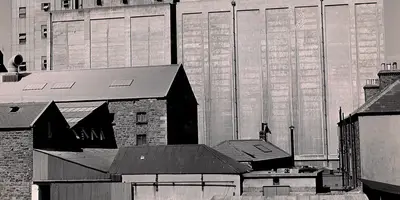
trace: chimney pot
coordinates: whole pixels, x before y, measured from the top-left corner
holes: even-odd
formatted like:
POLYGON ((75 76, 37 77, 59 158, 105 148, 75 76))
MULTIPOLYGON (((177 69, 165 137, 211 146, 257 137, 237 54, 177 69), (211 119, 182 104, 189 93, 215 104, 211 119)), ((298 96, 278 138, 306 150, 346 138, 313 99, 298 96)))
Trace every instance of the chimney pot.
POLYGON ((386 70, 386 64, 385 63, 381 63, 381 66, 382 70, 386 70))
POLYGON ((392 70, 391 63, 387 63, 386 66, 387 66, 387 70, 392 70))
POLYGON ((392 67, 394 70, 397 70, 397 62, 393 62, 392 67))

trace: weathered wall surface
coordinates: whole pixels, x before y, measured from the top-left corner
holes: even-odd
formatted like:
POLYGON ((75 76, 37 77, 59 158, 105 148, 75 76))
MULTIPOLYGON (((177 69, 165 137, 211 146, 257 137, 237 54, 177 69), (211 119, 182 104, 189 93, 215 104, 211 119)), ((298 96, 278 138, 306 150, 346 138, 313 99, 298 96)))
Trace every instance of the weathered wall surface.
POLYGON ((118 183, 53 183, 50 187, 51 192, 50 197, 51 200, 65 199, 72 200, 132 200, 132 190, 130 184, 118 183))
POLYGON ((110 113, 114 113, 114 133, 118 147, 129 146, 136 146, 136 135, 141 134, 146 134, 147 143, 151 145, 167 145, 167 106, 165 100, 145 99, 143 100, 133 101, 129 101, 109 102, 109 107, 110 113), (147 114, 148 124, 137 124, 136 116, 137 112, 146 112, 147 114))
POLYGON ((400 147, 399 149, 400 139, 398 136, 399 124, 400 116, 396 115, 388 115, 384 116, 367 116, 359 117, 360 142, 361 178, 364 179, 394 185, 400 185, 400 162, 397 158, 400 153, 400 147))
POLYGON ((52 22, 52 66, 54 66, 54 70, 88 68, 126 67, 171 64, 171 33, 170 20, 171 16, 170 9, 171 4, 157 4, 159 5, 120 7, 112 8, 108 7, 92 9, 87 9, 78 11, 74 10, 57 11, 53 13, 52 22))
POLYGON ((33 173, 33 138, 32 134, 30 130, 24 131, 0 131, 0 136, 0 199, 5 200, 12 200, 16 199, 21 200, 29 200, 31 196, 31 184, 33 173))
MULTIPOLYGON (((281 0, 266 1, 251 1, 237 0, 236 5, 236 27, 235 31, 237 51, 237 78, 238 127, 240 139, 257 138, 261 122, 268 122, 272 133, 270 137, 273 143, 289 152, 290 145, 288 126, 295 125, 295 138, 296 158, 320 159, 326 157, 326 154, 337 155, 338 143, 336 124, 338 120, 337 114, 340 105, 345 113, 349 113, 364 102, 363 86, 367 78, 375 78, 379 68, 379 64, 384 58, 382 12, 382 1, 350 0, 326 0, 323 5, 324 27, 321 22, 321 6, 318 0, 285 1, 281 0), (324 66, 322 58, 323 51, 326 59, 324 66), (324 34, 324 47, 322 43, 322 30, 324 34), (328 149, 325 143, 328 139, 328 149), (328 132, 326 138, 325 128, 328 132)), ((234 138, 235 96, 233 58, 233 11, 230 1, 183 1, 177 4, 178 62, 183 62, 199 104, 199 130, 204 139, 199 141, 214 146, 223 140, 234 138)))
POLYGON ((153 199, 161 200, 166 199, 185 200, 189 199, 198 200, 210 200, 215 195, 223 195, 234 196, 240 194, 240 175, 219 175, 183 174, 174 174, 172 175, 158 175, 156 179, 156 175, 122 175, 122 182, 129 182, 133 184, 134 192, 134 199, 142 200, 153 199), (149 185, 142 185, 143 183, 152 184, 158 182, 159 186, 149 185), (202 188, 202 181, 204 181, 204 185, 202 188), (172 185, 173 182, 176 185, 172 185))
POLYGON ((0 23, 2 27, 0 30, 0 50, 3 54, 4 58, 4 62, 8 61, 8 60, 11 56, 11 48, 12 28, 12 0, 4 0, 0 2, 0 23))
MULTIPOLYGON (((316 181, 316 177, 293 178, 289 178, 285 177, 286 178, 279 178, 279 185, 284 186, 289 186, 290 188, 290 192, 293 194, 297 192, 304 193, 316 193, 316 187, 317 189, 316 181)), ((266 186, 274 186, 272 177, 268 178, 245 178, 243 181, 243 193, 251 194, 255 196, 257 195, 261 195, 262 197, 263 191, 263 187, 266 186)))

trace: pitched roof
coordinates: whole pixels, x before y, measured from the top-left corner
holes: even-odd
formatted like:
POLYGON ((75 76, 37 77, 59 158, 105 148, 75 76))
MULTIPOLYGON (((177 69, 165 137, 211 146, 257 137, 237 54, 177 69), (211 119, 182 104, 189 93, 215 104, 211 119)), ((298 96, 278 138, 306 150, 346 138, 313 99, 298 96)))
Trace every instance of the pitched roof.
POLYGON ((57 106, 61 112, 71 128, 73 127, 93 112, 106 103, 105 101, 100 101, 98 102, 74 102, 60 103, 56 103, 57 106))
POLYGON ((221 143, 214 147, 218 151, 234 159, 239 162, 245 162, 260 161, 276 159, 281 158, 286 158, 291 156, 283 150, 269 142, 266 142, 262 140, 228 140, 221 143))
POLYGON ((57 71, 35 72, 26 75, 18 82, 12 82, 0 83, 0 102, 16 102, 39 101, 48 101, 53 100, 58 102, 63 101, 111 100, 122 99, 159 98, 165 97, 168 93, 171 85, 179 69, 183 65, 168 65, 164 66, 154 66, 121 68, 108 68, 79 70, 57 71))
POLYGON ((113 161, 118 152, 118 149, 83 149, 82 152, 76 152, 56 151, 52 151, 35 149, 35 151, 41 152, 56 157, 75 163, 107 173, 113 161))
POLYGON ((149 146, 127 147, 120 148, 120 149, 111 167, 110 172, 113 173, 122 175, 139 174, 239 174, 247 172, 250 170, 248 167, 232 159, 205 145, 171 145, 149 146))
POLYGON ((29 102, 31 103, 10 103, 0 104, 0 128, 4 129, 13 128, 30 128, 31 126, 50 104, 51 103, 45 102, 39 102, 35 103, 29 102), (14 107, 15 112, 12 112, 12 107, 14 107))

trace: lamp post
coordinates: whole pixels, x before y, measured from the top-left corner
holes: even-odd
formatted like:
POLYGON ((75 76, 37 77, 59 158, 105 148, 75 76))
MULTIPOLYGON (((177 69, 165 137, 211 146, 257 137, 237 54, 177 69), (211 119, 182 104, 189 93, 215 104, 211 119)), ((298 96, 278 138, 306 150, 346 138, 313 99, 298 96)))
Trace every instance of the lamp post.
POLYGON ((295 155, 294 148, 294 128, 296 128, 292 125, 289 127, 290 131, 290 135, 291 139, 290 137, 291 143, 291 149, 292 165, 294 168, 295 164, 294 153, 295 155))

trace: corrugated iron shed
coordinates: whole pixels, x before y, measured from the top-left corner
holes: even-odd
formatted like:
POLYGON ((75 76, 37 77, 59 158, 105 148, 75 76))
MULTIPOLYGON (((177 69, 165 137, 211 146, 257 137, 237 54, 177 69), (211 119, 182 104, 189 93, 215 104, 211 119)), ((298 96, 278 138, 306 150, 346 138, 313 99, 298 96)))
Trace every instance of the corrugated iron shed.
POLYGON ((113 161, 118 152, 118 149, 84 149, 80 152, 60 151, 55 151, 43 150, 35 149, 35 151, 41 152, 50 155, 81 165, 99 170, 104 172, 108 172, 113 161))
POLYGON ((105 101, 100 101, 98 102, 76 102, 60 103, 56 103, 57 106, 68 123, 71 128, 73 127, 93 112, 106 103, 105 101))
POLYGON ((37 102, 35 103, 32 102, 28 103, 12 103, 0 104, 0 129, 17 128, 30 128, 32 124, 44 111, 50 104, 49 102, 37 102))
POLYGON ((283 150, 269 142, 266 142, 262 140, 229 140, 221 143, 214 147, 218 151, 234 159, 239 162, 246 162, 261 161, 277 159, 282 158, 287 158, 291 156, 283 150))
POLYGON ((124 147, 120 149, 111 167, 110 172, 116 174, 126 175, 141 174, 241 174, 249 171, 250 170, 247 166, 243 165, 211 148, 202 144, 200 145, 169 145, 151 146, 129 147, 124 147))
POLYGON ((178 71, 182 65, 166 65, 164 66, 151 66, 141 67, 119 68, 90 69, 84 70, 56 71, 36 72, 26 75, 18 82, 4 83, 0 83, 0 102, 25 102, 48 101, 53 100, 58 102, 63 101, 84 101, 134 99, 149 98, 161 98, 166 97, 178 71))

